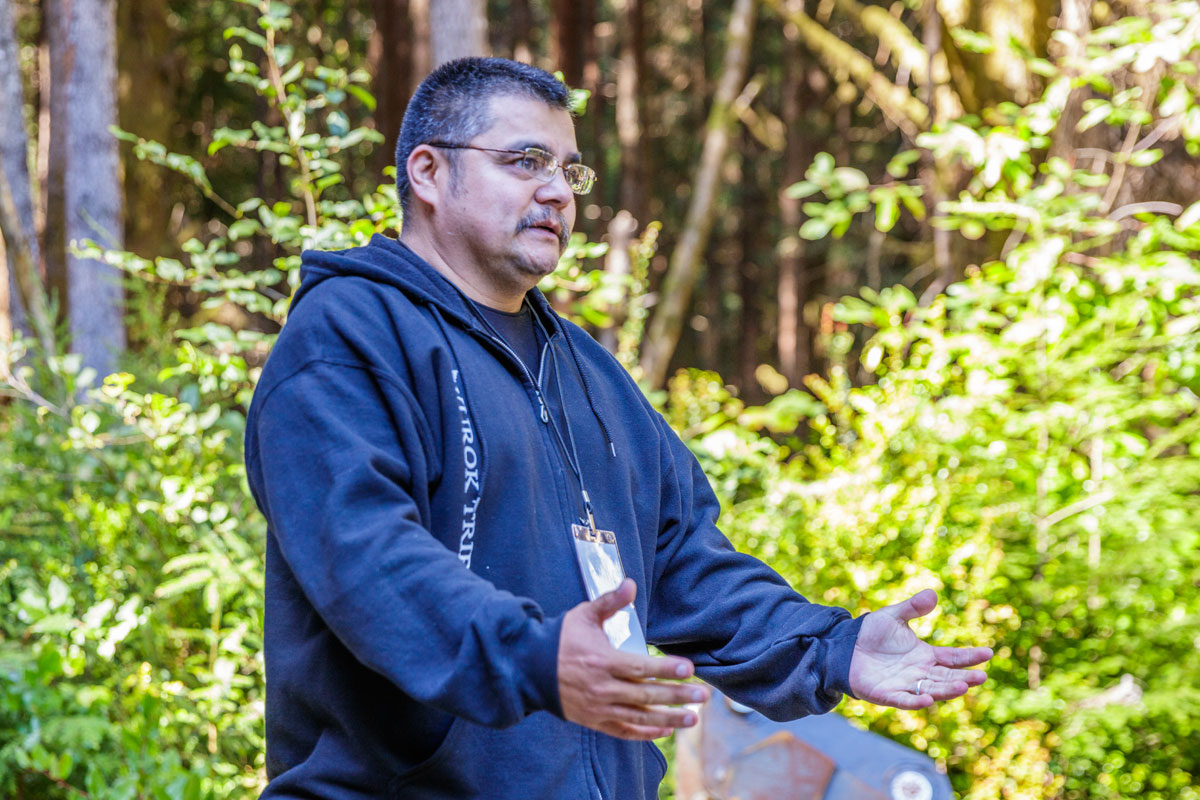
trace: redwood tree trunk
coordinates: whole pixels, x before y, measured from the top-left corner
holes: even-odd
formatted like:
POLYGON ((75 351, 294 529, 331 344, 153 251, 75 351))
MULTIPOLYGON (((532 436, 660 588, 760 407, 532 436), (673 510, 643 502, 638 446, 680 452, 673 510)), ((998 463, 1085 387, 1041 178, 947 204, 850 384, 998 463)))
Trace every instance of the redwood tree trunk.
POLYGON ((627 0, 622 16, 624 24, 617 80, 617 133, 621 145, 620 206, 629 211, 642 226, 649 221, 646 216, 646 196, 645 141, 643 121, 645 117, 642 84, 646 72, 645 57, 644 12, 643 0, 627 0))
POLYGON ((484 0, 430 0, 430 28, 431 58, 433 67, 454 59, 471 56, 483 56, 489 54, 484 0))
MULTIPOLYGON (((66 77, 68 112, 67 140, 68 170, 65 185, 66 229, 68 242, 92 240, 107 247, 120 248, 123 242, 122 199, 117 141, 108 129, 117 122, 115 0, 73 0, 68 25, 68 61, 71 67, 66 77)), ((115 370, 118 357, 125 345, 121 272, 100 262, 67 253, 68 311, 73 350, 81 354, 85 365, 94 368, 102 376, 115 370)))
POLYGON ((801 200, 787 195, 786 188, 803 179, 811 155, 808 139, 809 127, 802 124, 805 114, 805 82, 806 68, 795 31, 789 31, 784 46, 784 80, 782 90, 782 118, 786 131, 783 179, 780 186, 779 202, 781 223, 785 234, 780 251, 778 281, 778 320, 777 345, 781 372, 792 386, 799 386, 801 378, 810 370, 810 337, 803 320, 803 308, 808 296, 805 242, 797 233, 802 221, 801 200))
POLYGON ((29 332, 24 320, 26 316, 17 282, 18 272, 17 259, 26 258, 35 265, 39 260, 34 232, 34 214, 27 163, 27 141, 24 114, 24 99, 18 62, 18 50, 15 34, 14 16, 9 0, 0 0, 0 108, 7 109, 0 117, 0 169, 5 177, 11 199, 11 218, 5 228, 20 229, 19 237, 4 236, 4 253, 7 265, 5 282, 6 304, 0 311, 7 318, 5 326, 9 332, 15 330, 29 332), (19 239, 27 243, 28 252, 22 254, 19 239))
POLYGON ((580 86, 583 78, 584 56, 583 38, 585 34, 583 18, 588 3, 577 0, 554 0, 552 16, 553 42, 553 60, 558 68, 562 71, 565 82, 572 87, 580 86))
POLYGON ((702 259, 712 225, 721 167, 727 152, 734 120, 732 105, 742 87, 748 61, 756 8, 755 0, 737 0, 731 13, 727 48, 721 74, 708 119, 705 140, 682 235, 672 255, 666 276, 659 291, 659 298, 644 345, 640 366, 645 380, 653 389, 663 386, 671 357, 677 345, 693 289, 703 270, 702 259))
MULTIPOLYGON (((173 107, 177 88, 173 76, 182 72, 176 66, 166 3, 118 3, 119 43, 117 49, 120 84, 119 113, 121 127, 145 138, 166 143, 171 140, 176 114, 173 107)), ((124 187, 126 247, 135 252, 149 254, 166 252, 171 246, 170 226, 171 204, 162 201, 167 192, 166 171, 156 164, 132 158, 124 163, 124 187)))
POLYGON ((50 293, 57 298, 60 316, 65 319, 67 315, 68 294, 67 286, 65 177, 67 173, 67 77, 72 67, 72 55, 67 41, 69 20, 73 5, 72 0, 43 0, 43 29, 47 56, 41 78, 42 110, 39 125, 39 175, 41 182, 43 216, 41 238, 45 268, 45 281, 50 293))
POLYGON ((373 0, 376 27, 368 47, 368 59, 373 77, 372 88, 377 104, 375 114, 375 127, 385 138, 384 144, 377 149, 376 166, 380 170, 393 163, 395 149, 404 111, 410 98, 413 81, 413 30, 409 0, 373 0))

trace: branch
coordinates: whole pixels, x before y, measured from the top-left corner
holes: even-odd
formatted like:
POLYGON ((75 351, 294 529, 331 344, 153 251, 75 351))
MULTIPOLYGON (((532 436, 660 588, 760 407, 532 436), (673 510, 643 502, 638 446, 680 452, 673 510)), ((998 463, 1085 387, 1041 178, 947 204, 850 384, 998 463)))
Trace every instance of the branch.
POLYGON ((1183 207, 1178 204, 1166 201, 1144 201, 1124 205, 1115 210, 1108 215, 1108 219, 1115 221, 1134 214, 1146 212, 1152 213, 1178 215, 1182 213, 1183 207))
MULTIPOLYGON (((270 81, 275 90, 277 106, 284 118, 289 140, 294 149, 294 153, 301 173, 301 183, 306 211, 306 218, 310 227, 316 228, 318 223, 316 207, 311 180, 311 172, 307 150, 293 131, 293 121, 298 114, 302 123, 304 116, 303 110, 289 109, 287 105, 288 94, 280 73, 275 44, 275 29, 269 28, 265 34, 266 44, 264 48, 270 81)), ((263 1, 260 6, 265 14, 269 4, 263 1)))
POLYGON ((909 137, 913 138, 928 126, 929 117, 927 108, 905 88, 895 85, 884 75, 876 70, 870 58, 839 38, 806 14, 798 4, 790 3, 785 9, 781 0, 765 0, 770 6, 796 27, 815 56, 822 61, 827 71, 836 76, 849 78, 865 92, 887 118, 909 137))
POLYGON ((901 21, 894 17, 882 6, 863 6, 855 0, 836 0, 837 6, 845 13, 855 18, 859 25, 868 33, 876 37, 880 43, 889 49, 892 56, 891 60, 899 68, 909 70, 915 82, 919 85, 926 84, 929 79, 928 58, 924 46, 901 21))
POLYGON ((33 251, 20 220, 7 176, 0 167, 0 234, 4 240, 22 301, 43 351, 47 357, 56 353, 54 326, 44 288, 33 258, 33 251))
POLYGON ((659 292, 661 301, 656 309, 645 341, 641 364, 643 375, 650 386, 657 388, 663 384, 670 359, 678 342, 683 318, 702 267, 701 258, 707 243, 713 220, 716 195, 720 180, 720 169, 728 149, 731 130, 736 120, 733 108, 747 68, 756 7, 755 0, 735 0, 729 26, 729 38, 720 79, 709 114, 705 139, 682 235, 672 255, 667 273, 659 292))

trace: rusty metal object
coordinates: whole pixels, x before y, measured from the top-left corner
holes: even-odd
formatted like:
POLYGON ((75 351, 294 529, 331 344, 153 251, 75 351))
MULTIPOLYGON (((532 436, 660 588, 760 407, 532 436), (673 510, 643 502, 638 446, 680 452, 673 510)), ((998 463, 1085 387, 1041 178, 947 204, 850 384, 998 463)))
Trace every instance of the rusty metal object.
POLYGON ((701 708, 699 725, 676 733, 676 800, 953 800, 950 784, 931 759, 876 734, 858 730, 836 714, 821 715, 785 723, 775 723, 714 691, 711 700, 701 708))

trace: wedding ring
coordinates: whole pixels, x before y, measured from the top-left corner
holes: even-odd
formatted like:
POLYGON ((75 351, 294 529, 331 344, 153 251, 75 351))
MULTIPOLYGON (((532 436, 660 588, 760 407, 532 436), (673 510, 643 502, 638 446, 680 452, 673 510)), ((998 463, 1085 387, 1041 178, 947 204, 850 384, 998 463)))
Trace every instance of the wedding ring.
POLYGON ((922 679, 917 682, 914 693, 918 696, 923 694, 922 690, 922 686, 926 681, 926 679, 922 679))

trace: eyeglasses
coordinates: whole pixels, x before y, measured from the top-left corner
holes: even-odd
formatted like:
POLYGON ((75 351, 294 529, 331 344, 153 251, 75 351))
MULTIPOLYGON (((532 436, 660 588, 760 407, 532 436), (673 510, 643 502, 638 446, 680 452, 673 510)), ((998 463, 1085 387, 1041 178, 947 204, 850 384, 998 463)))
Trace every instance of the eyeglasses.
POLYGON ((495 149, 462 144, 453 144, 441 142, 426 142, 430 146, 448 149, 468 149, 520 156, 512 162, 532 178, 545 182, 551 181, 560 167, 564 172, 568 186, 575 194, 584 195, 591 191, 596 179, 594 169, 579 163, 561 165, 557 157, 542 148, 530 147, 519 150, 513 149, 495 149))

